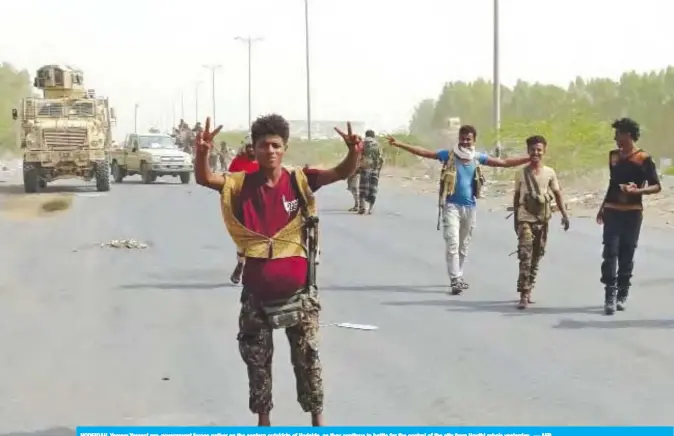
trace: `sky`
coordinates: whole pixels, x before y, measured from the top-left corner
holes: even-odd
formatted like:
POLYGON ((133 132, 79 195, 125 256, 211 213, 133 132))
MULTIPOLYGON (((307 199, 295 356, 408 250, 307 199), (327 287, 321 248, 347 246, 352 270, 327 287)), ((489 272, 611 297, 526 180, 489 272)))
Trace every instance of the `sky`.
MULTIPOLYGON (((0 60, 32 72, 44 64, 72 64, 83 70, 86 86, 108 97, 117 114, 116 138, 134 129, 134 106, 137 102, 139 131, 155 126, 166 129, 182 117, 189 123, 214 115, 212 77, 205 64, 222 65, 215 73, 215 121, 227 129, 246 128, 248 121, 248 54, 246 44, 235 40, 235 36, 263 38, 252 46, 252 114, 280 113, 289 119, 306 119, 305 17, 304 0, 194 0, 184 3, 149 0, 98 2, 82 0, 22 0, 0 14, 0 60)), ((417 103, 426 98, 437 98, 445 81, 492 78, 493 30, 493 0, 308 0, 312 120, 360 120, 377 131, 392 131, 406 127, 417 103)), ((619 78, 622 72, 660 69, 674 63, 674 27, 670 24, 674 3, 658 0, 500 0, 501 78, 504 85, 512 85, 519 79, 566 86, 575 76, 619 78)))

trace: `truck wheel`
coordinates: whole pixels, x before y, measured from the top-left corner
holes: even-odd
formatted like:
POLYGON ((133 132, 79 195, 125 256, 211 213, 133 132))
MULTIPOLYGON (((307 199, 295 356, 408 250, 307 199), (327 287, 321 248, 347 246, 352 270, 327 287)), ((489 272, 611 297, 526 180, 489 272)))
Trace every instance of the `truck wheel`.
POLYGON ((39 181, 39 187, 42 189, 46 188, 47 184, 46 180, 41 178, 39 181))
POLYGON ((109 165, 107 161, 95 163, 94 172, 95 172, 96 186, 98 192, 105 192, 110 191, 110 169, 109 165))
POLYGON ((124 170, 118 165, 117 161, 113 161, 112 166, 112 175, 115 182, 116 183, 122 183, 123 179, 126 175, 124 170))
POLYGON ((35 193, 39 192, 40 188, 40 180, 39 167, 33 164, 25 163, 24 161, 23 171, 23 175, 24 189, 26 193, 35 193))
POLYGON ((147 164, 148 163, 143 162, 141 165, 141 174, 142 180, 144 184, 149 184, 156 180, 156 177, 153 178, 153 176, 147 164))
POLYGON ((189 172, 185 172, 187 173, 180 173, 180 179, 182 184, 189 184, 191 177, 191 173, 189 172))

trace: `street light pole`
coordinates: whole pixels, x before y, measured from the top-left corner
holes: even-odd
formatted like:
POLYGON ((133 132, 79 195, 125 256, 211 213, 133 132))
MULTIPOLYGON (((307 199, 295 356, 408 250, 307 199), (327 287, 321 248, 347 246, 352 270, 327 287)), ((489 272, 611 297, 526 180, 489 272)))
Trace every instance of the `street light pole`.
POLYGON ((235 37, 235 41, 236 40, 243 42, 247 44, 248 54, 248 122, 249 130, 252 123, 252 47, 253 43, 258 42, 264 40, 261 38, 254 38, 250 37, 235 37))
POLYGON ((498 158, 501 154, 501 91, 500 68, 500 40, 499 17, 499 0, 493 0, 493 116, 494 128, 496 136, 496 148, 495 153, 498 158))
POLYGON ((223 65, 212 64, 214 65, 205 65, 203 66, 211 71, 212 81, 212 109, 213 113, 212 118, 213 123, 212 126, 217 126, 216 121, 216 99, 215 82, 216 70, 220 69, 223 65))
POLYGON ((134 133, 137 134, 138 132, 138 114, 139 104, 137 103, 135 103, 134 110, 134 133))
POLYGON ((199 88, 202 82, 200 81, 195 83, 195 123, 199 121, 199 88))
POLYGON ((185 113, 184 98, 184 90, 182 90, 181 93, 181 117, 184 121, 185 117, 185 113))
POLYGON ((311 100, 310 77, 310 61, 309 28, 309 7, 308 0, 304 0, 305 6, 305 46, 306 68, 306 88, 307 110, 307 121, 308 137, 308 141, 312 141, 311 110, 311 100))

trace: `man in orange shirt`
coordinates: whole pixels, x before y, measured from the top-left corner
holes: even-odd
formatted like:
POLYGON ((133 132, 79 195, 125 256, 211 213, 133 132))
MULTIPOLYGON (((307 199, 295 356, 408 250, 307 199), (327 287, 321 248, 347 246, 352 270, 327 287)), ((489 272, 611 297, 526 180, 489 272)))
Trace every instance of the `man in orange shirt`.
MULTIPOLYGON (((255 157, 254 147, 249 137, 246 137, 244 141, 245 143, 244 150, 235 157, 230 164, 228 171, 231 173, 236 172, 245 172, 248 174, 256 173, 259 169, 259 164, 255 157)), ((244 266, 245 258, 241 253, 237 253, 237 264, 230 278, 232 283, 237 284, 240 282, 244 266)))

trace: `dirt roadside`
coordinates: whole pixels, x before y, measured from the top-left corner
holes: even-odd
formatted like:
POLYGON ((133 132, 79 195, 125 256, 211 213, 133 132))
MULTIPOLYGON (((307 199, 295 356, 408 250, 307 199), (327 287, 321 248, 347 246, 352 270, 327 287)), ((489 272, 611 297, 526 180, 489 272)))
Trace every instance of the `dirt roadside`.
MULTIPOLYGON (((605 193, 608 174, 600 172, 593 175, 575 179, 560 177, 563 188, 570 217, 594 219, 605 193)), ((395 186, 420 193, 437 194, 439 168, 420 168, 412 169, 384 168, 381 174, 382 184, 395 186)), ((669 177, 665 176, 662 181, 663 189, 660 194, 645 197, 644 225, 649 227, 666 228, 674 228, 674 186, 669 177)), ((494 212, 502 211, 505 218, 509 213, 508 208, 512 206, 512 199, 514 183, 506 176, 502 175, 496 180, 487 173, 487 183, 485 187, 483 197, 480 201, 482 207, 494 212)))

